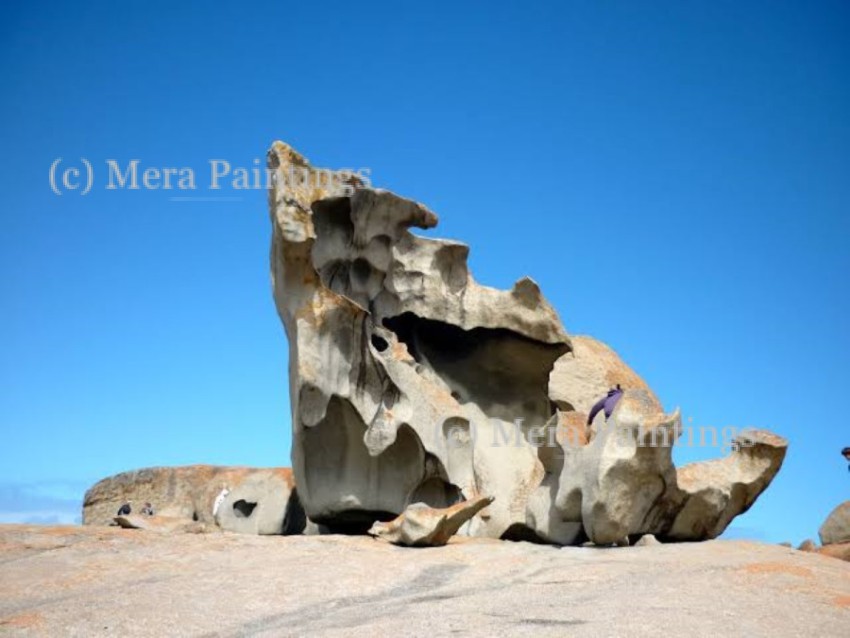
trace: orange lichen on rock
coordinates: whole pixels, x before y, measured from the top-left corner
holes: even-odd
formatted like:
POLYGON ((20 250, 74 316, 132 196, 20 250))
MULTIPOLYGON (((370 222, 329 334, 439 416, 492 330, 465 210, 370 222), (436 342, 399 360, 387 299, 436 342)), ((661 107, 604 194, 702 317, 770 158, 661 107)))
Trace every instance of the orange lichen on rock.
POLYGON ((806 578, 811 578, 813 574, 811 569, 779 562, 759 562, 746 565, 742 569, 749 574, 759 575, 776 574, 786 574, 806 578))

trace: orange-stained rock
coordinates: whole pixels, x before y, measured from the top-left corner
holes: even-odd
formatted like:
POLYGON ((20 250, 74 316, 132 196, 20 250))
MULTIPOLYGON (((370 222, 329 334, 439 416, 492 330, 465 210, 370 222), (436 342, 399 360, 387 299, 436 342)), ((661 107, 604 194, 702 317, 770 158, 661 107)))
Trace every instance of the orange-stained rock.
POLYGON ((556 362, 549 379, 549 397, 563 409, 570 407, 577 412, 589 413, 594 403, 610 389, 619 384, 625 390, 643 390, 656 409, 661 411, 661 403, 643 379, 619 357, 615 351, 604 343, 592 337, 583 335, 571 337, 572 351, 564 355, 556 362))
POLYGON ((673 540, 697 540, 707 538, 715 538, 723 532, 735 516, 748 510, 777 474, 785 458, 788 444, 787 440, 766 430, 752 429, 740 434, 734 441, 731 453, 724 458, 685 465, 676 471, 676 484, 683 497, 681 508, 676 513, 674 523, 663 532, 665 536, 673 540))
POLYGON ((850 561, 850 542, 846 542, 844 543, 838 543, 826 545, 814 550, 821 555, 828 556, 846 561, 850 561))

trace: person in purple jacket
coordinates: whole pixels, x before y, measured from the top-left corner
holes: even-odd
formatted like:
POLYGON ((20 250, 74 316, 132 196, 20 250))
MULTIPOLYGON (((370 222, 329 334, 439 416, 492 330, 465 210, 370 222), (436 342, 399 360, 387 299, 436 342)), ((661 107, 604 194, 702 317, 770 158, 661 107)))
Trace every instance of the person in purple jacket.
POLYGON ((607 395, 595 403, 590 412, 587 420, 587 424, 590 425, 599 411, 604 409, 606 419, 610 417, 623 394, 620 384, 617 384, 616 387, 608 391, 607 395))

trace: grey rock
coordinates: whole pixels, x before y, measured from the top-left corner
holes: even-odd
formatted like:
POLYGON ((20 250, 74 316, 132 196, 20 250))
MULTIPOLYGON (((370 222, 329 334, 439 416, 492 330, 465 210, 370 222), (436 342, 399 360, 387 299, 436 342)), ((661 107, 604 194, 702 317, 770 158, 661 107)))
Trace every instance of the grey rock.
POLYGON ((283 473, 273 470, 256 470, 246 475, 242 481, 231 488, 221 503, 215 516, 215 521, 222 530, 240 533, 264 535, 275 535, 291 533, 300 533, 307 525, 295 492, 290 473, 283 473))
POLYGON ((289 387, 293 431, 292 461, 299 494, 308 518, 330 531, 366 532, 375 520, 397 516, 415 502, 437 509, 487 493, 496 499, 460 531, 471 536, 539 541, 568 546, 586 537, 601 546, 620 542, 626 537, 648 533, 670 540, 700 540, 715 537, 767 487, 783 461, 786 441, 763 432, 747 451, 736 450, 726 459, 676 469, 671 460, 672 445, 682 431, 679 410, 667 413, 648 385, 607 346, 589 337, 569 338, 557 314, 533 280, 522 276, 510 290, 498 290, 477 284, 468 270, 468 246, 451 240, 426 238, 410 231, 435 228, 438 216, 421 204, 380 189, 356 188, 341 191, 326 179, 330 171, 315 168, 291 147, 276 141, 268 153, 273 174, 269 200, 272 227, 271 270, 274 298, 290 344, 289 387), (601 413, 588 428, 586 418, 592 404, 616 383, 627 391, 609 420, 601 413))
POLYGON ((670 445, 661 445, 665 436, 668 442, 673 441, 679 424, 678 411, 669 416, 660 411, 652 397, 643 390, 627 390, 607 423, 601 413, 594 421, 590 444, 574 450, 561 475, 555 506, 567 519, 580 521, 590 540, 599 545, 609 545, 631 535, 661 531, 670 520, 679 503, 670 445), (658 445, 647 445, 654 436, 658 445))

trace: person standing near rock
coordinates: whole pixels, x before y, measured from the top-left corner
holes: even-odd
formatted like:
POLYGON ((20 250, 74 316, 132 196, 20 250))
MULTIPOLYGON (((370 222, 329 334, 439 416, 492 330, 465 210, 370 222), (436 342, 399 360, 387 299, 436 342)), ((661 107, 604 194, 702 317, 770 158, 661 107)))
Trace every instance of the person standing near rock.
POLYGON ((624 393, 619 383, 616 387, 609 390, 606 396, 598 400, 591 409, 587 421, 587 425, 591 425, 598 412, 604 409, 606 419, 610 417, 623 394, 624 393))
POLYGON ((142 515, 150 516, 154 516, 154 511, 151 503, 149 502, 145 502, 141 512, 142 515))
POLYGON ((214 519, 220 507, 230 492, 226 485, 222 485, 222 489, 216 498, 213 507, 212 512, 214 519))

